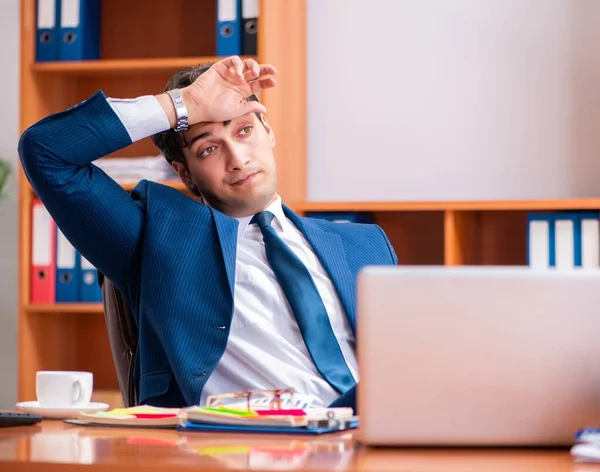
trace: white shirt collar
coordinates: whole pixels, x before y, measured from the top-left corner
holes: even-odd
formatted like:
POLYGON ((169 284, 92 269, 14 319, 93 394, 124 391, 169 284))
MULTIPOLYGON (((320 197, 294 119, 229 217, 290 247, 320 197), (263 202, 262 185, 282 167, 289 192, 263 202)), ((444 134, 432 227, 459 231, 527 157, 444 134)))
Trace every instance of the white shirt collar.
MULTIPOLYGON (((284 213, 281 198, 278 194, 276 199, 264 210, 273 213, 274 216, 272 224, 276 229, 276 230, 283 231, 285 226, 286 218, 284 213)), ((238 239, 243 237, 248 227, 250 222, 254 215, 249 216, 241 218, 236 218, 238 222, 238 239)))

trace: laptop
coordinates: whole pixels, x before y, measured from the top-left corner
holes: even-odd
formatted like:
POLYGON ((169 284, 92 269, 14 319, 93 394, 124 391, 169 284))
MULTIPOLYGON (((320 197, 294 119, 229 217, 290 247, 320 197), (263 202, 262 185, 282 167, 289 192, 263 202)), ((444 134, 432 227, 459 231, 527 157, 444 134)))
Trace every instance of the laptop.
POLYGON ((600 427, 600 270, 542 271, 524 267, 396 267, 366 267, 359 275, 357 283, 357 346, 361 377, 357 389, 357 404, 360 417, 359 439, 367 445, 396 446, 567 446, 573 444, 575 431, 584 427, 600 427))

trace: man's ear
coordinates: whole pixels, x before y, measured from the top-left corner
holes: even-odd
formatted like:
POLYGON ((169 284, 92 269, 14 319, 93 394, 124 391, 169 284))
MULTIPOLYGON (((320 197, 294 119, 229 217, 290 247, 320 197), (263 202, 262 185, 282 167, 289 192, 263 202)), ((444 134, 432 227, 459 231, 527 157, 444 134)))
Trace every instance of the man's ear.
POLYGON ((263 114, 260 114, 260 119, 270 139, 272 148, 276 147, 275 146, 275 135, 266 118, 263 114))

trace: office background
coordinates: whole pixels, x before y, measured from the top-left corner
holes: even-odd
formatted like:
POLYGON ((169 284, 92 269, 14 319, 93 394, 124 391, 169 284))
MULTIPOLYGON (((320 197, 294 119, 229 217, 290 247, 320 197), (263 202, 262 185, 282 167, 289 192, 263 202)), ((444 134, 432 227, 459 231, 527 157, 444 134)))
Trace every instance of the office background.
MULTIPOLYGON (((288 0, 265 0, 271 11, 265 37, 285 38, 280 44, 269 39, 260 59, 281 58, 275 66, 285 71, 279 86, 270 96, 274 106, 270 117, 278 137, 277 153, 284 165, 287 201, 296 211, 364 211, 386 230, 403 264, 526 264, 528 212, 599 208, 600 141, 600 43, 595 39, 600 28, 600 2, 593 0, 547 0, 543 2, 516 0, 306 0, 306 32, 302 15, 292 19, 302 1, 290 0, 291 7, 273 7, 273 2, 288 0), (305 48, 292 43, 300 28, 306 39, 306 64, 280 52, 287 49, 301 55, 305 48), (279 37, 274 19, 284 18, 294 29, 279 37)), ((0 407, 13 407, 17 393, 17 330, 18 290, 17 194, 14 190, 0 206, 0 268, 1 317, 0 322, 0 370, 8 381, 0 383, 0 407)), ((0 20, 3 108, 0 118, 0 154, 15 163, 19 131, 20 0, 2 0, 0 20)), ((99 83, 116 90, 130 90, 110 75, 119 67, 95 70, 74 67, 72 82, 67 69, 51 63, 46 71, 66 94, 58 94, 57 102, 33 95, 26 119, 40 118, 41 112, 92 92, 99 83), (78 82, 78 73, 92 77, 78 82)), ((104 321, 92 317, 79 328, 89 334, 104 321)), ((45 310, 49 326, 54 319, 60 329, 59 306, 45 310)), ((188 48, 178 44, 175 55, 186 56, 197 44, 188 48)), ((28 88, 37 92, 39 84, 28 78, 28 88)), ((121 2, 108 1, 113 12, 121 2)), ((150 69, 163 67, 152 59, 150 69)), ((190 2, 169 0, 180 6, 190 2)), ((85 313, 101 313, 95 307, 85 313)))

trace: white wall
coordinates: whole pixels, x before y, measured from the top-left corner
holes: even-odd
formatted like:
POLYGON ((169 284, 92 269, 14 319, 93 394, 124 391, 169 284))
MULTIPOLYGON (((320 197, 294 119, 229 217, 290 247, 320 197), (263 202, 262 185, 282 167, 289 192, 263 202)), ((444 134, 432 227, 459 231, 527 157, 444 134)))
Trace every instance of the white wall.
POLYGON ((308 196, 310 200, 463 200, 600 197, 600 0, 308 0, 308 196))
POLYGON ((13 178, 10 183, 9 194, 4 200, 0 200, 0 374, 2 378, 0 385, 0 408, 14 408, 17 397, 17 318, 18 268, 18 215, 17 206, 18 198, 16 174, 18 157, 17 148, 19 133, 19 63, 20 59, 19 44, 20 0, 0 0, 0 62, 2 69, 0 76, 0 98, 2 105, 0 116, 0 156, 11 160, 14 164, 13 178))

